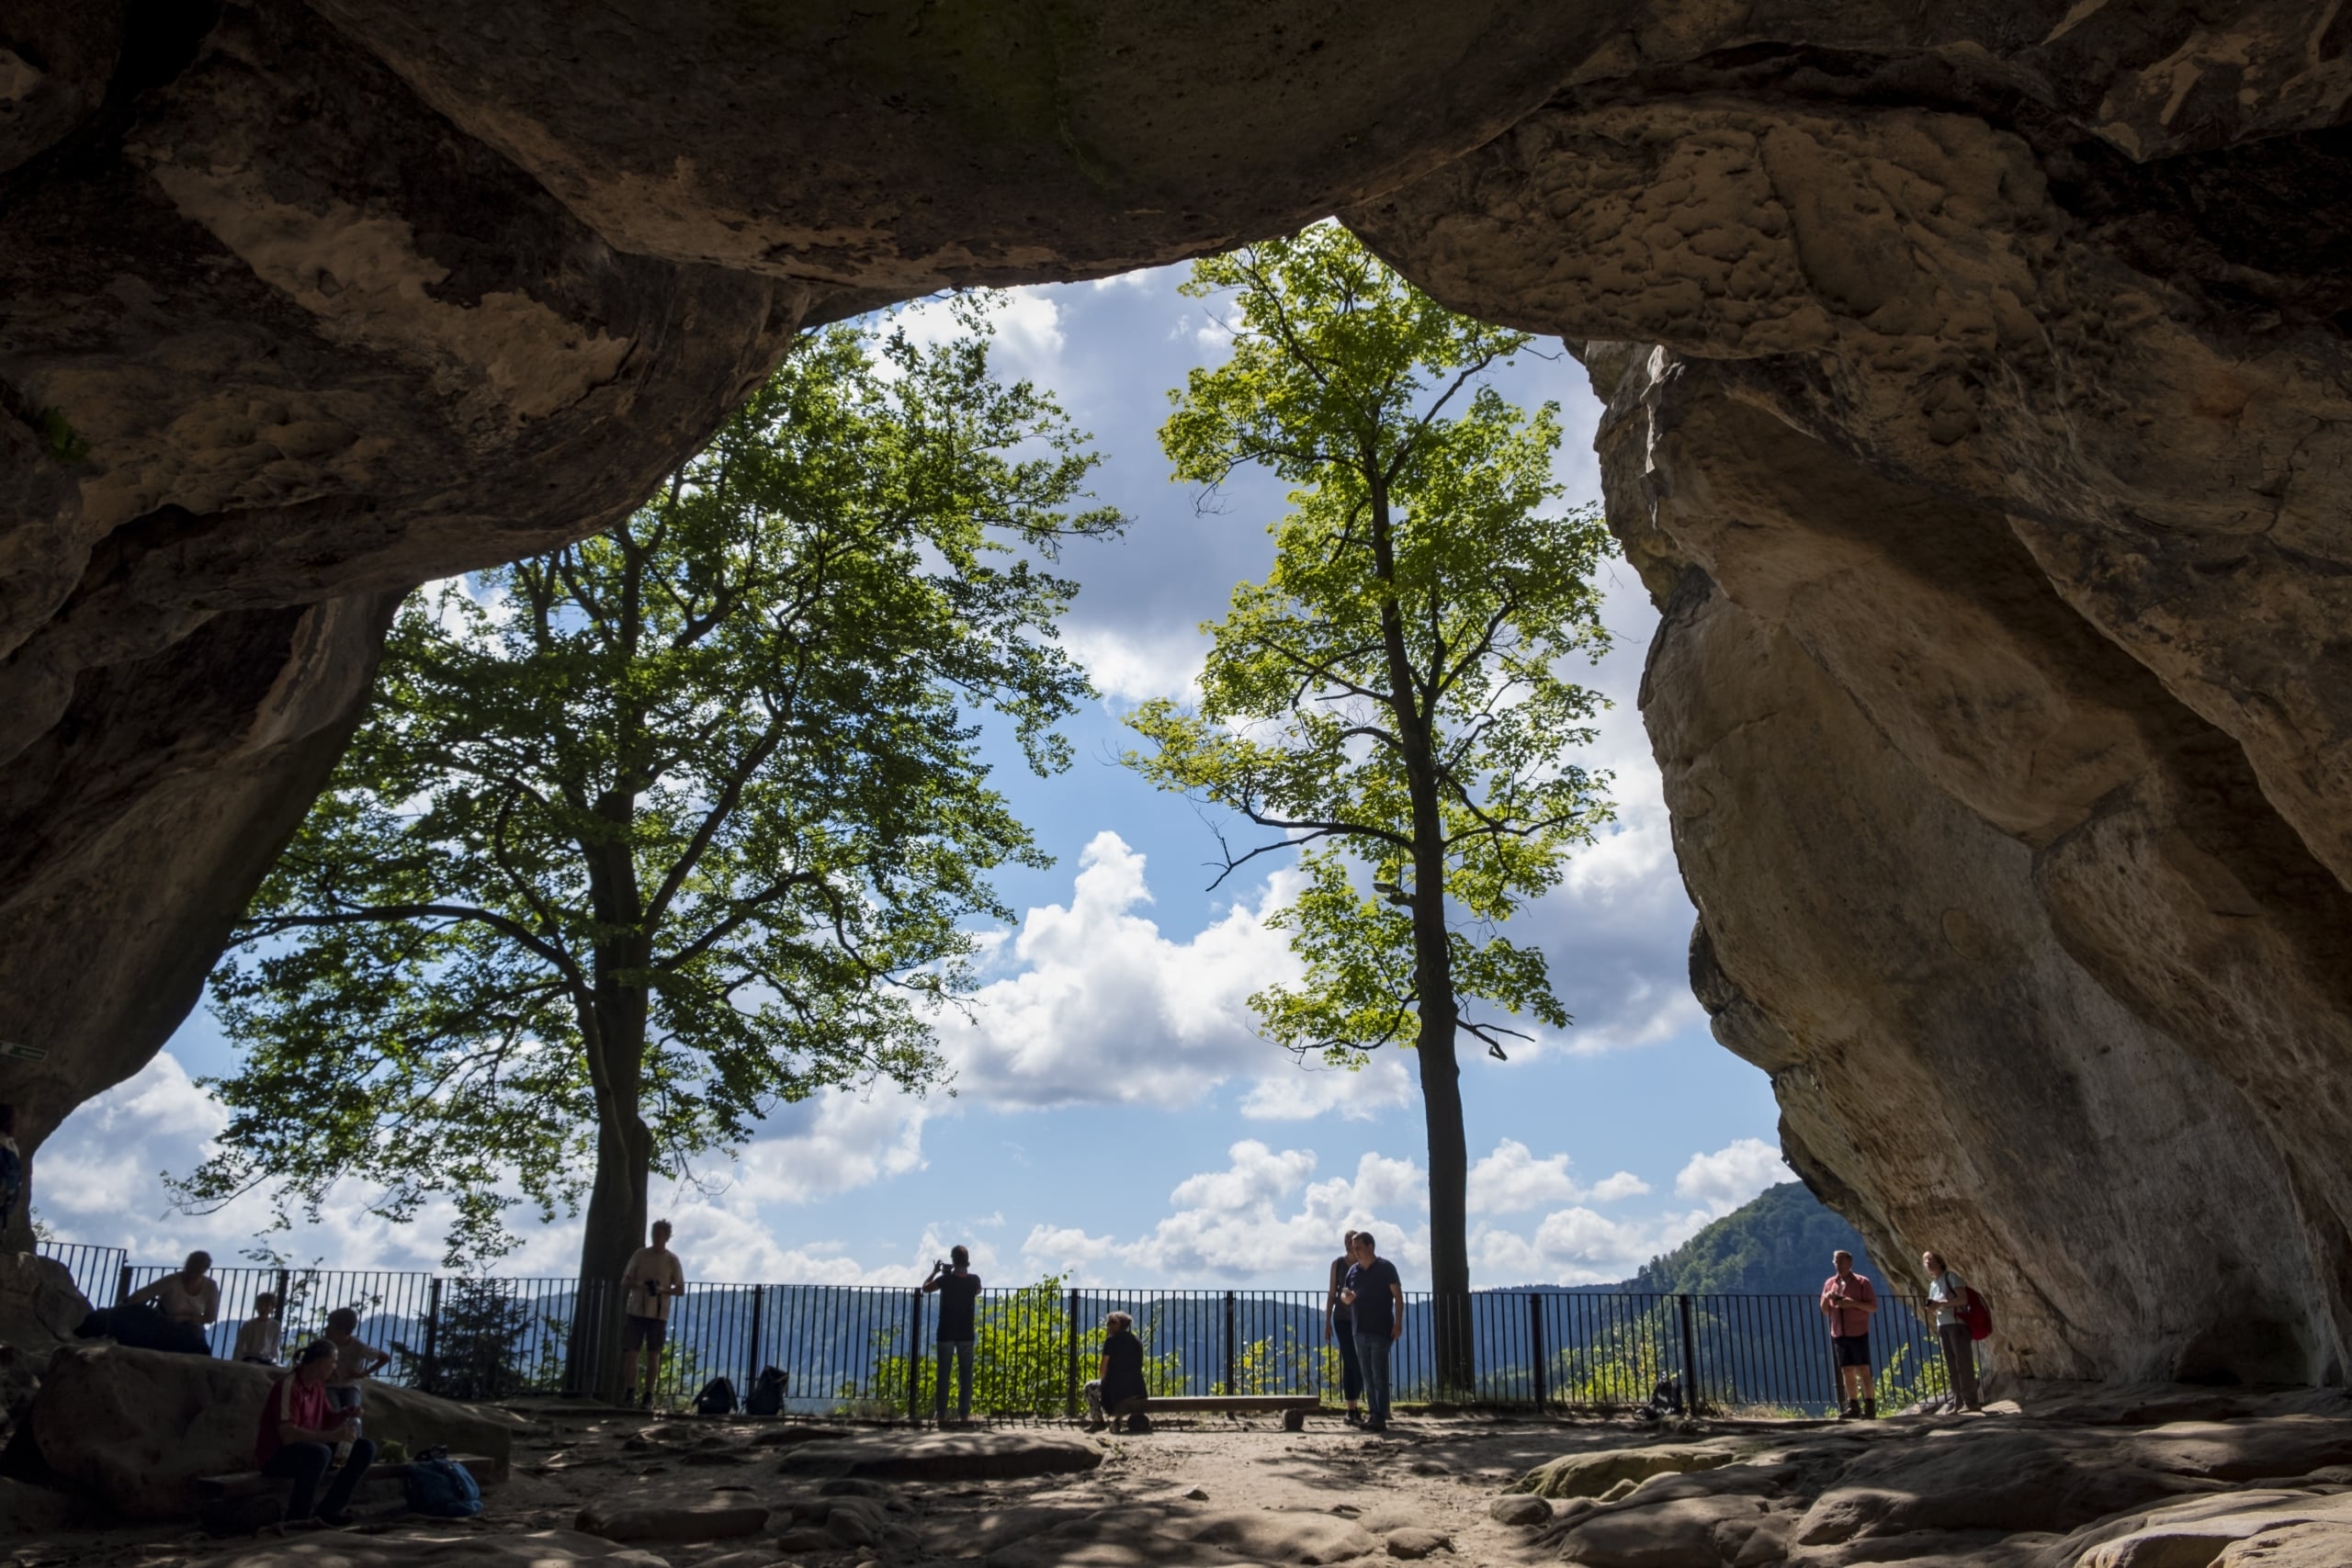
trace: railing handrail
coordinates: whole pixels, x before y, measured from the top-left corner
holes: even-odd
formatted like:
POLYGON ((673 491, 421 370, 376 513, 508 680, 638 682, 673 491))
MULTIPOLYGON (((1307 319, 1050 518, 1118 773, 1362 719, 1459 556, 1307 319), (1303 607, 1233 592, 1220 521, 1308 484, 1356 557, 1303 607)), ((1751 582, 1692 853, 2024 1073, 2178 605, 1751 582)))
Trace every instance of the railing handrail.
MULTIPOLYGON (((1546 1410, 1637 1406, 1669 1375, 1699 1406, 1821 1411, 1838 1398, 1828 1339, 1813 1292, 1670 1292, 1520 1285, 1444 1295, 1427 1290, 1405 1292, 1407 1331, 1391 1368, 1398 1396, 1546 1410), (1469 1337, 1468 1384, 1442 1387, 1430 1341, 1451 1324, 1469 1337)), ((322 1261, 217 1267, 222 1303, 209 1343, 224 1356, 262 1290, 279 1295, 288 1346, 320 1329, 332 1308, 356 1308, 363 1338, 396 1353, 394 1377, 463 1397, 588 1393, 615 1385, 620 1305, 609 1280, 336 1268, 322 1261)), ((1158 1393, 1284 1393, 1339 1397, 1339 1347, 1326 1340, 1321 1287, 1075 1285, 1052 1280, 984 1291, 975 1407, 998 1418, 1061 1419, 1079 1409, 1107 1309, 1131 1311, 1147 1348, 1148 1377, 1158 1393)), ((788 1373, 790 1410, 921 1419, 938 1395, 928 1300, 916 1285, 695 1280, 673 1302, 661 1375, 666 1395, 684 1399, 713 1375, 747 1389, 767 1364, 788 1373)), ((1883 1286, 1872 1332, 1874 1358, 1895 1399, 1940 1390, 1940 1349, 1916 1295, 1883 1286)), ((86 1297, 107 1305, 179 1266, 131 1262, 127 1249, 49 1241, 40 1250, 65 1263, 86 1297)))

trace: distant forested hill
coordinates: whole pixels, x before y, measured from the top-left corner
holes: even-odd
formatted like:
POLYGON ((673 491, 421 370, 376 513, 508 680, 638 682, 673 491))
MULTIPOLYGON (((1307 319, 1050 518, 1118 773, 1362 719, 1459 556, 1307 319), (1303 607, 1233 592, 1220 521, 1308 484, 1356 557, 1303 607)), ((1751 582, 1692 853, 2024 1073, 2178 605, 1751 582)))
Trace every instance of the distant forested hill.
POLYGON ((1854 1253, 1859 1269, 1885 1283, 1868 1258, 1860 1235, 1794 1181, 1770 1187, 1745 1206, 1705 1227, 1674 1251, 1653 1259, 1617 1290, 1661 1293, 1724 1292, 1814 1294, 1832 1269, 1831 1254, 1842 1247, 1854 1253))

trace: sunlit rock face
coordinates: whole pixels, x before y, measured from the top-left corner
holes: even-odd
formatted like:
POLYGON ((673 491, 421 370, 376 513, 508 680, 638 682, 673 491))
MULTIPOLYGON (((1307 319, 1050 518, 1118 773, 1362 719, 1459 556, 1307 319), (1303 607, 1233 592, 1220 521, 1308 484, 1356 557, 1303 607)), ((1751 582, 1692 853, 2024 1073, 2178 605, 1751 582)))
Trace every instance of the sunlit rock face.
POLYGON ((49 1053, 0 1065, 31 1139, 147 1059, 187 1008, 232 918, 356 723, 385 618, 408 585, 587 534, 635 503, 813 321, 949 285, 1096 276, 1279 231, 1334 210, 1449 304, 1580 344, 1611 410, 1601 443, 1612 524, 1667 615, 1644 696, 1701 919, 1693 976, 1725 1043, 1773 1071, 1799 1169, 1893 1249, 1938 1245, 1998 1291, 2011 1368, 2039 1375, 2340 1380, 2352 1289, 2352 14, 2296 0, 1713 4, 1713 0, 1081 6, 313 0, 164 7, 33 2, 0 18, 0 1036, 49 1053))
POLYGON ((1384 252, 1453 306, 1579 339, 1610 412, 1600 441, 1612 525, 1666 615, 1642 698, 1695 903, 1694 980, 1724 1043, 1773 1073, 1791 1159, 1897 1258, 1936 1246, 1996 1287, 2011 1370, 2037 1376, 2343 1381, 2352 1173, 2343 1140, 2352 1088, 2352 204, 2346 39, 2302 6, 2207 9, 2086 5, 1983 54, 1949 37, 1909 55, 1826 36, 1804 51, 1757 43, 1578 84, 1487 148, 1351 216, 1384 252))

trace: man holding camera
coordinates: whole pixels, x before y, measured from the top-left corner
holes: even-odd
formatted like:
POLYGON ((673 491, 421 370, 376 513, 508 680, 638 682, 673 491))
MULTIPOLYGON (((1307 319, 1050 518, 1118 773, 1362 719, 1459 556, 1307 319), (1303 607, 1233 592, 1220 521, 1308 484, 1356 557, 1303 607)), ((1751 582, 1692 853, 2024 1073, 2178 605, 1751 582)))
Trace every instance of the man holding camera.
POLYGON ((976 1338, 976 1303, 981 1290, 981 1278, 970 1272, 968 1248, 959 1245, 952 1248, 948 1261, 938 1261, 921 1289, 940 1295, 937 1334, 937 1375, 935 1381, 935 1417, 943 1426, 946 1419, 947 1382, 951 1357, 956 1365, 959 1386, 958 1422, 970 1421, 976 1338))
POLYGON ((673 1299, 685 1293, 680 1260, 667 1247, 673 1227, 666 1219, 655 1221, 650 1229, 651 1244, 637 1250, 627 1264, 620 1282, 625 1314, 622 1367, 623 1398, 634 1400, 642 1408, 651 1407, 673 1299), (642 1393, 639 1389, 639 1350, 648 1350, 642 1393))

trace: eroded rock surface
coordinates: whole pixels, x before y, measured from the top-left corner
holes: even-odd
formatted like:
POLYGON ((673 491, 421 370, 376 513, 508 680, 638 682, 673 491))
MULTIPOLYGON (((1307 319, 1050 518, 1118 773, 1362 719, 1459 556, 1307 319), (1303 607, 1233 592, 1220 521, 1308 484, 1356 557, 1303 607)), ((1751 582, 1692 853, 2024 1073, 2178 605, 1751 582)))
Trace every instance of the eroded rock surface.
POLYGON ((1773 1073, 1791 1161, 1897 1260, 1937 1247, 2002 1303, 1999 1364, 2029 1377, 2341 1382, 2346 1371, 2352 1177, 2336 1133, 2352 1109, 2352 430, 2343 223, 2352 147, 2338 121, 2349 67, 2315 13, 2245 4, 2188 19, 2157 4, 2014 10, 1998 37, 1946 9, 1906 49, 1890 46, 1871 6, 1807 39, 1660 58, 1617 77, 1588 74, 1492 145, 1349 217, 1396 263, 1454 306, 1579 340, 1611 412, 1600 441, 1612 525, 1666 615, 1643 698, 1694 902, 1693 979, 1724 1043, 1773 1073), (2178 92, 2149 116, 2157 80, 2178 92))
POLYGON ((1895 1257, 1938 1245, 2002 1303, 1998 1364, 2031 1377, 2343 1381, 2352 1327, 2352 40, 2342 7, 2272 0, 1725 6, 1697 0, 1323 6, 716 6, 275 0, 161 8, 117 4, 15 6, 0 29, 0 1032, 50 1054, 0 1066, 33 1146, 77 1103, 139 1067, 186 1011, 234 912, 322 779, 359 708, 385 616, 409 584, 586 534, 635 502, 772 366, 801 325, 944 285, 1099 275, 1275 231, 1334 209, 1449 303, 1579 342, 1612 409, 1603 451, 1613 526, 1668 615, 1645 700, 1701 922, 1693 975, 1724 1043, 1773 1072, 1792 1161, 1895 1257))
MULTIPOLYGON (((184 1518, 195 1513, 194 1477, 251 1471, 263 1399, 277 1373, 256 1365, 103 1345, 62 1348, 53 1356, 31 1410, 30 1427, 40 1458, 62 1480, 85 1492, 113 1517, 138 1519, 184 1518)), ((514 1435, 528 1425, 497 1409, 462 1404, 404 1389, 371 1384, 366 1391, 365 1421, 370 1438, 400 1441, 413 1452, 432 1445, 505 1461, 514 1435)))

